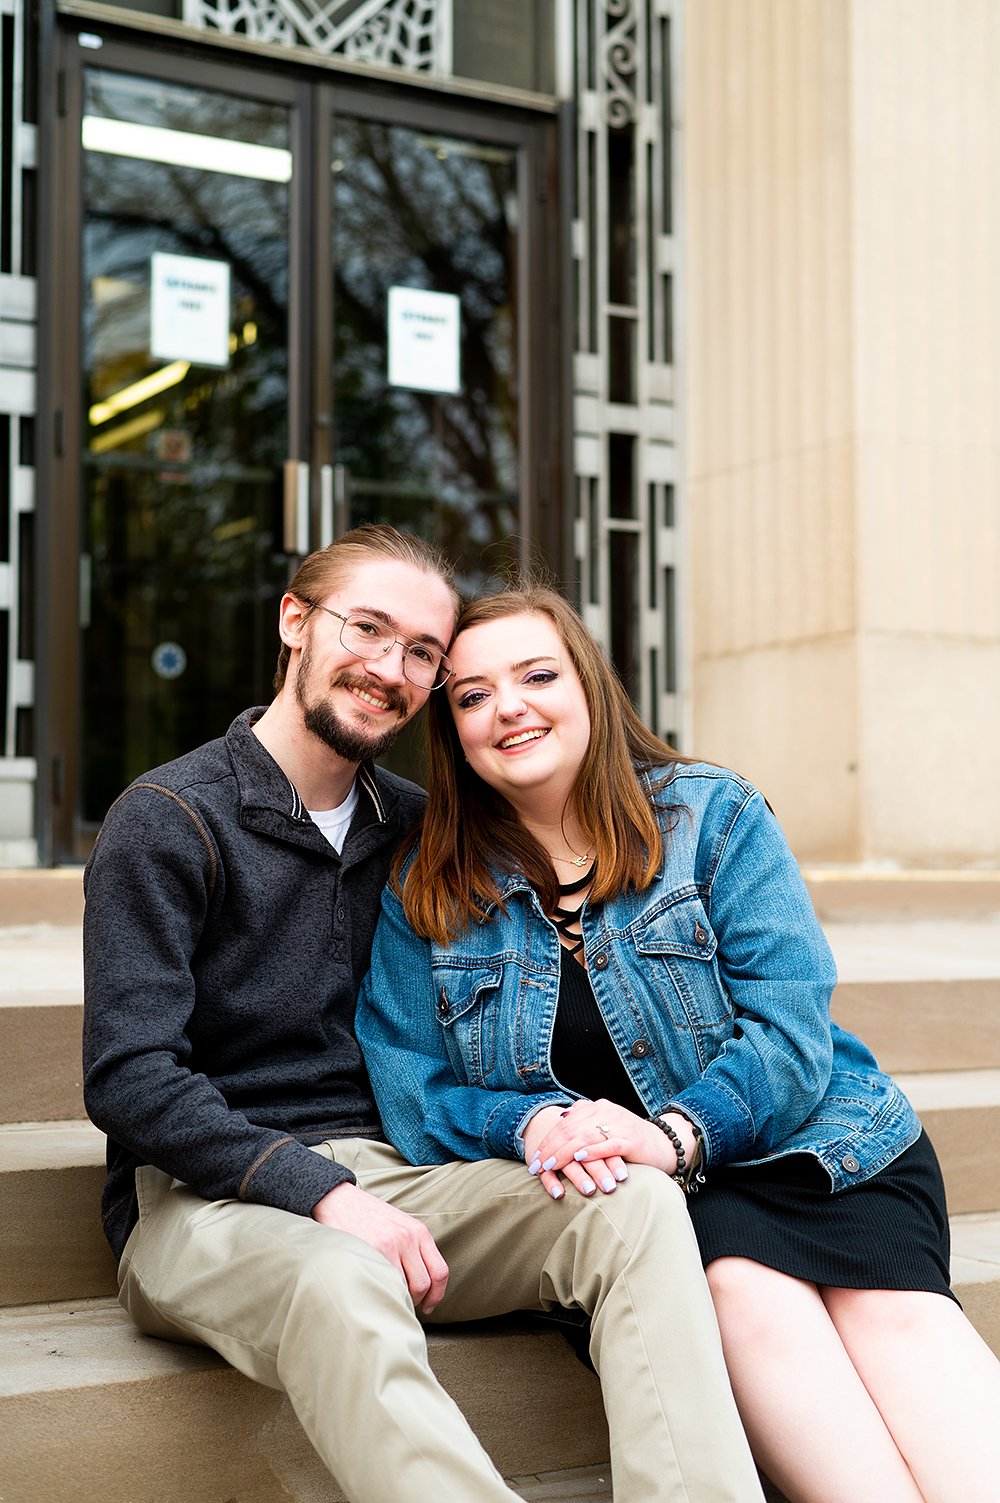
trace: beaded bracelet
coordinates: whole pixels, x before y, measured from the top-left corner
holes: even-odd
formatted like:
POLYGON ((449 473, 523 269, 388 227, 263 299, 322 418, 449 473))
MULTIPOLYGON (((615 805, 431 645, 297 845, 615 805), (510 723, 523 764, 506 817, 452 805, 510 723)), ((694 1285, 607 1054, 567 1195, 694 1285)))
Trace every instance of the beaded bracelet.
POLYGON ((698 1171, 702 1158, 702 1136, 700 1130, 695 1126, 695 1144, 691 1162, 687 1161, 685 1148, 681 1139, 673 1127, 658 1116, 653 1116, 648 1119, 665 1134, 675 1150, 676 1158, 675 1170, 670 1177, 679 1185, 686 1194, 696 1193, 700 1185, 705 1182, 704 1175, 698 1171))

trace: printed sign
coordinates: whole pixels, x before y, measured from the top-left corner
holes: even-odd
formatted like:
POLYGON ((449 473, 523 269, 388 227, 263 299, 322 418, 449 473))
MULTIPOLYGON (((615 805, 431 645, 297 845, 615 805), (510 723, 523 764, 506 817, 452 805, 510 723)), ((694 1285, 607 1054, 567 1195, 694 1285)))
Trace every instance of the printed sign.
POLYGON ((193 364, 226 367, 230 362, 230 269, 228 263, 165 253, 153 253, 151 260, 151 325, 150 350, 154 357, 170 361, 180 359, 193 364))
POLYGON ((388 377, 390 385, 417 390, 454 394, 460 392, 460 301, 457 296, 408 287, 390 287, 388 303, 388 377))

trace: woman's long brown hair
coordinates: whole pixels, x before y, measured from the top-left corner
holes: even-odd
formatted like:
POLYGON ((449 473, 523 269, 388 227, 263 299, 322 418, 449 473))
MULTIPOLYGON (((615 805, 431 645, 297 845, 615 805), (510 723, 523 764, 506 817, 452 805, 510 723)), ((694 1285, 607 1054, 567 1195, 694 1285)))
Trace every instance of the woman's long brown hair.
MULTIPOLYGON (((648 887, 661 865, 663 841, 648 782, 638 775, 647 769, 662 774, 655 782, 666 782, 671 765, 692 761, 652 734, 642 723, 600 647, 568 602, 552 589, 531 585, 476 599, 461 610, 455 634, 498 619, 527 614, 543 615, 553 623, 581 681, 592 722, 589 744, 572 793, 577 819, 597 861, 591 899, 597 901, 620 892, 648 887)), ((431 695, 427 722, 429 799, 423 826, 398 855, 392 876, 398 890, 400 870, 418 837, 417 853, 403 883, 402 897, 407 920, 419 934, 445 944, 492 905, 502 905, 493 871, 520 871, 537 889, 547 913, 555 908, 559 892, 549 856, 519 819, 512 805, 475 773, 464 758, 446 691, 431 695)))

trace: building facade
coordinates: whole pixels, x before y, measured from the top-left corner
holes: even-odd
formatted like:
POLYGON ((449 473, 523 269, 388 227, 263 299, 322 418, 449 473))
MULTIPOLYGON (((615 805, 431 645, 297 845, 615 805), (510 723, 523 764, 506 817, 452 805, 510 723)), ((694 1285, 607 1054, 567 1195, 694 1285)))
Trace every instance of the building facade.
POLYGON ((298 556, 362 519, 384 519, 433 537, 458 558, 461 583, 472 589, 516 564, 544 565, 580 604, 649 725, 683 747, 738 767, 765 787, 803 861, 985 866, 1000 860, 1000 799, 992 766, 1000 716, 1000 459, 996 433, 1000 150, 989 94, 1000 43, 988 0, 572 0, 144 0, 0 0, 0 185, 0 864, 81 861, 113 796, 135 774, 222 730, 239 707, 269 695, 276 602, 298 556))

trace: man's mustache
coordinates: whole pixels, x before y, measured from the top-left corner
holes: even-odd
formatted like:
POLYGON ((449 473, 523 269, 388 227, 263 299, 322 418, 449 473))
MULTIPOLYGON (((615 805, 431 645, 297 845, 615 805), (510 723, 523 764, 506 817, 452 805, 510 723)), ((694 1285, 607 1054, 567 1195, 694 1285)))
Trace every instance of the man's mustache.
POLYGON ((335 676, 332 687, 341 687, 376 695, 385 701, 390 709, 403 717, 408 713, 409 707, 405 698, 399 689, 392 685, 382 684, 351 673, 345 670, 335 676))

